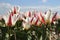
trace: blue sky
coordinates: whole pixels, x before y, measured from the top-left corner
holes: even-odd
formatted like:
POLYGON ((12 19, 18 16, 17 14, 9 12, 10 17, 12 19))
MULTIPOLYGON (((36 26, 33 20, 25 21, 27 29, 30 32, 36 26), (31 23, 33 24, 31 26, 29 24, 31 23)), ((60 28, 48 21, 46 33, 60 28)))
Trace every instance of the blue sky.
POLYGON ((14 5, 27 6, 37 6, 41 5, 52 6, 60 6, 60 0, 0 0, 0 3, 8 3, 14 5))
MULTIPOLYGON (((29 9, 26 9, 31 7, 34 8, 38 8, 36 9, 37 11, 40 7, 40 10, 44 10, 45 12, 46 8, 50 8, 54 10, 55 11, 56 11, 60 12, 60 0, 0 0, 0 14, 2 14, 8 12, 7 9, 8 11, 9 7, 13 5, 18 5, 22 7, 21 11, 22 10, 24 10, 24 11, 29 9), (22 8, 26 7, 25 8, 25 9, 22 8), (3 4, 3 5, 2 6, 2 4, 3 4), (10 6, 9 6, 9 5, 10 5, 10 6)), ((31 10, 31 9, 30 8, 30 10, 31 10)))

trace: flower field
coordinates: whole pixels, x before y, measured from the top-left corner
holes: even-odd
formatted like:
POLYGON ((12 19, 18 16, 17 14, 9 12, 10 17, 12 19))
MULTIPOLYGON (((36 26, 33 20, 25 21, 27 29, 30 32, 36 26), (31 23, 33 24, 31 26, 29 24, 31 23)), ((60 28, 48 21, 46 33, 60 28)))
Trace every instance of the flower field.
POLYGON ((22 12, 18 11, 20 10, 20 8, 16 9, 18 8, 14 6, 12 10, 11 9, 7 15, 3 15, 2 18, 0 15, 0 40, 60 40, 60 17, 58 13, 59 12, 52 12, 52 10, 50 10, 50 9, 43 13, 44 12, 39 11, 39 12, 34 11, 30 12, 32 11, 22 12))

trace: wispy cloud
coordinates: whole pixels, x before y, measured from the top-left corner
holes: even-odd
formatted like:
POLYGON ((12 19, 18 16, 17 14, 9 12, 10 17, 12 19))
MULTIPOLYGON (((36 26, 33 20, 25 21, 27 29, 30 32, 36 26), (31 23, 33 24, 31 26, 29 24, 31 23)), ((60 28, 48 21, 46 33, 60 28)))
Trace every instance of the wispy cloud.
POLYGON ((9 13, 10 9, 11 11, 14 6, 18 6, 19 5, 14 5, 7 3, 0 3, 0 15, 4 15, 8 13, 9 13))
POLYGON ((7 3, 0 3, 0 15, 2 15, 7 14, 10 9, 12 6, 11 4, 7 3))
POLYGON ((55 6, 57 7, 51 6, 46 6, 42 5, 44 6, 25 6, 21 7, 21 10, 25 12, 26 11, 28 10, 31 11, 35 10, 44 12, 50 9, 53 11, 51 12, 58 12, 60 15, 60 6, 55 6))
MULTIPOLYGON (((30 10, 33 11, 31 10, 43 11, 47 11, 49 9, 53 10, 51 11, 56 11, 60 13, 60 6, 55 6, 57 7, 48 6, 42 5, 40 6, 24 6, 22 7, 18 6, 20 7, 20 11, 23 10, 21 11, 26 11, 30 10)), ((9 10, 15 5, 12 5, 8 3, 0 3, 0 16, 2 14, 3 15, 9 12, 9 10)), ((16 4, 16 6, 17 6, 17 5, 16 4)))
POLYGON ((42 0, 44 3, 48 1, 46 0, 42 0))
POLYGON ((0 5, 4 6, 8 5, 6 6, 12 6, 10 4, 6 3, 0 3, 0 5))

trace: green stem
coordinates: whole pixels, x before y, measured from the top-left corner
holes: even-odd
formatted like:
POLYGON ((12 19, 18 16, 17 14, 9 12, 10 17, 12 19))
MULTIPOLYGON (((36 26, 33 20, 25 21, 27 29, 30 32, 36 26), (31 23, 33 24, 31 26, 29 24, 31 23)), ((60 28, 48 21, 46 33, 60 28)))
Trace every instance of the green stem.
POLYGON ((8 33, 9 35, 8 40, 10 40, 10 28, 8 26, 8 33))
POLYGON ((14 31, 15 39, 16 40, 16 33, 14 31))
POLYGON ((16 35, 15 31, 13 31, 14 33, 15 40, 16 40, 16 35))

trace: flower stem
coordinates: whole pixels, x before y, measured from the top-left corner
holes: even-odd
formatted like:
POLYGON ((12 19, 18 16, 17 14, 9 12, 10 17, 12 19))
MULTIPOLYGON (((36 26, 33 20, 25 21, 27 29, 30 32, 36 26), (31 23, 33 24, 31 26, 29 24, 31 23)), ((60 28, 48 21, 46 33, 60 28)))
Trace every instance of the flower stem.
POLYGON ((10 28, 8 26, 8 33, 9 35, 8 40, 10 40, 10 28))

